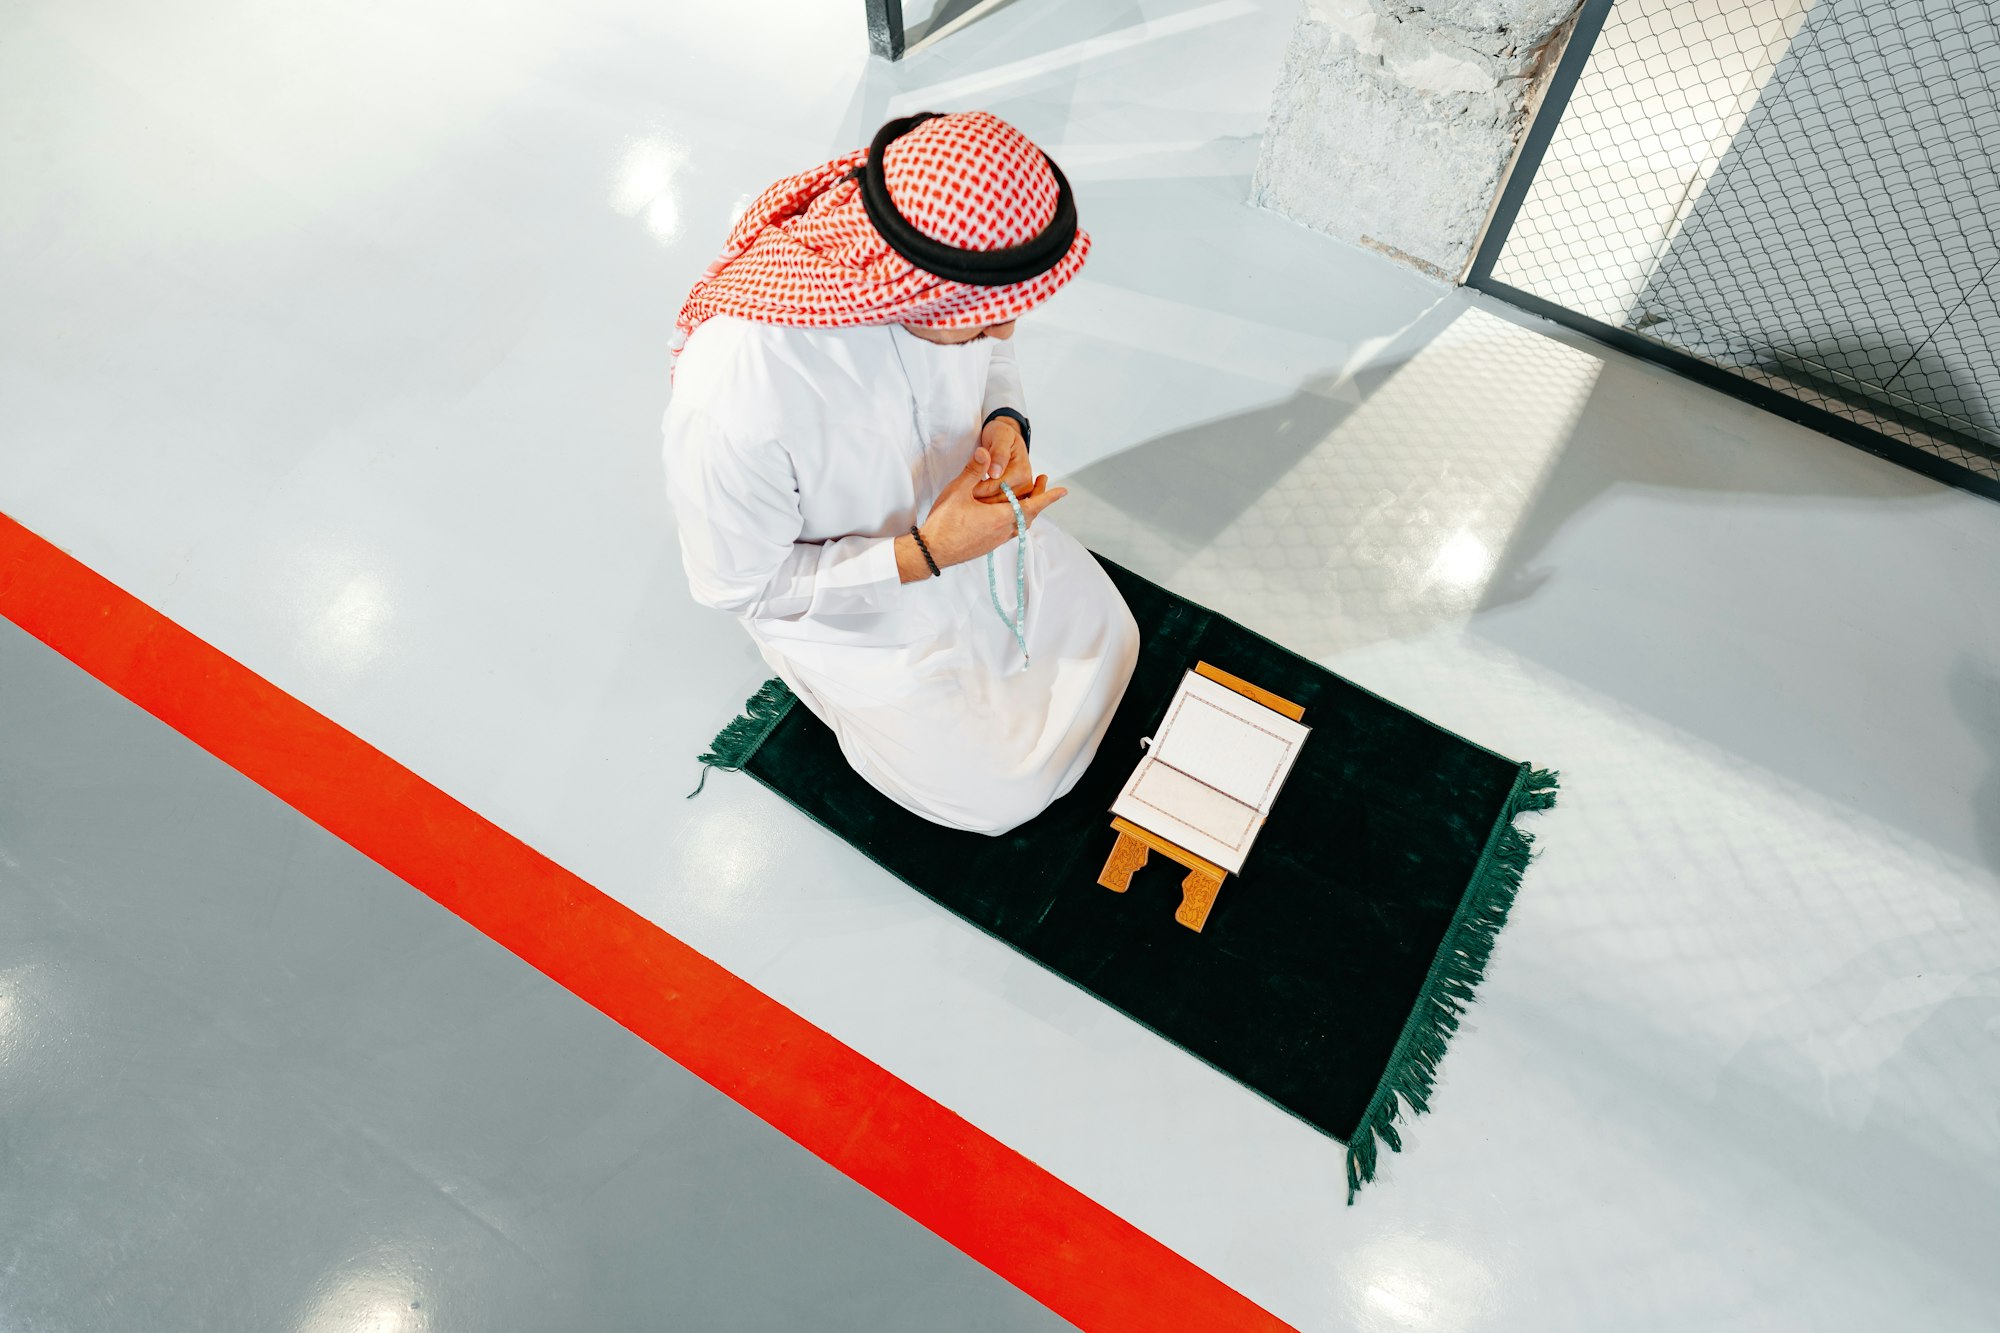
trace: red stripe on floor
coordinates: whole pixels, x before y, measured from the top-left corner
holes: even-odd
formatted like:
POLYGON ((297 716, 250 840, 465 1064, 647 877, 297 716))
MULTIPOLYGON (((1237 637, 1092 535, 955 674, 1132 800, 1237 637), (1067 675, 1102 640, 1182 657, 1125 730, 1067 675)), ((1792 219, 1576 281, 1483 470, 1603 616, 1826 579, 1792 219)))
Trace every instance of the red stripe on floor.
POLYGON ((428 896, 860 1184, 1089 1333, 1289 1328, 1240 1294, 452 798, 16 523, 0 514, 0 614, 428 896))

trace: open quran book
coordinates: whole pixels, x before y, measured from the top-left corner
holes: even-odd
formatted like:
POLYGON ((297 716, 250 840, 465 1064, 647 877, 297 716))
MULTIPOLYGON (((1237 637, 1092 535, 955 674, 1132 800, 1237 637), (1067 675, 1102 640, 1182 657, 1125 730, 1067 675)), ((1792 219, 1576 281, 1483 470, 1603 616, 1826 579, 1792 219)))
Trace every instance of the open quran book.
POLYGON ((1185 676, 1143 758, 1112 806, 1112 813, 1230 873, 1238 873, 1311 729, 1211 678, 1191 671, 1185 676))

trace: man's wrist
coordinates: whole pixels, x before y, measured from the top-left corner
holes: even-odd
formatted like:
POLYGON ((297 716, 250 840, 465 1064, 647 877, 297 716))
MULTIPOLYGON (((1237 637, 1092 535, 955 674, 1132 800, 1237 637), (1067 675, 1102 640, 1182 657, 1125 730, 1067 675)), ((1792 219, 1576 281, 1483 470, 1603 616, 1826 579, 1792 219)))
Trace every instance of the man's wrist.
POLYGON ((1031 447, 1031 427, 1025 415, 1016 409, 1004 406, 995 409, 987 415, 982 425, 982 429, 997 420, 1003 418, 1011 420, 1017 427, 1020 432, 1024 446, 1031 447))
MULTIPOLYGON (((914 533, 907 533, 895 539, 894 546, 899 577, 903 584, 925 581, 937 576, 933 574, 932 565, 914 533)), ((944 562, 938 561, 940 568, 944 562)))

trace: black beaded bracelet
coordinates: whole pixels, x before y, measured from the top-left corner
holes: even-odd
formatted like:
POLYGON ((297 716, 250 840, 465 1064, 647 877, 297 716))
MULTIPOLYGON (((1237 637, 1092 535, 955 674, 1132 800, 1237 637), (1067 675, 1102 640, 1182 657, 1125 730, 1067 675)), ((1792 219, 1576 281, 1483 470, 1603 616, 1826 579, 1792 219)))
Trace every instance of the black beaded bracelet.
POLYGON ((917 526, 913 526, 910 531, 916 541, 933 577, 941 577, 942 572, 917 526))

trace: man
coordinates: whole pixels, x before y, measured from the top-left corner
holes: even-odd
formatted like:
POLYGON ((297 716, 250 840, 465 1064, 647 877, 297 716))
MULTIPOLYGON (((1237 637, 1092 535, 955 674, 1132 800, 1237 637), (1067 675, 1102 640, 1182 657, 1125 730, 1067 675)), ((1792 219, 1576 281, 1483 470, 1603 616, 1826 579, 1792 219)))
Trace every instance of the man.
POLYGON ((892 120, 869 147, 773 185, 753 202, 680 312, 673 397, 664 422, 666 469, 691 591, 701 603, 736 613, 774 671, 833 732, 856 773, 899 804, 940 824, 994 835, 1013 829, 1073 787, 1093 756, 1134 669, 1139 633, 1112 584, 1081 545, 1040 517, 1066 493, 1035 474, 1011 339, 1015 320, 1077 274, 1090 247, 1062 174, 1023 134, 987 112, 892 120), (1028 524, 1024 606, 1018 607, 1016 517, 1001 482, 1011 487, 1028 524), (1008 618, 1020 614, 1026 653, 1008 618))

